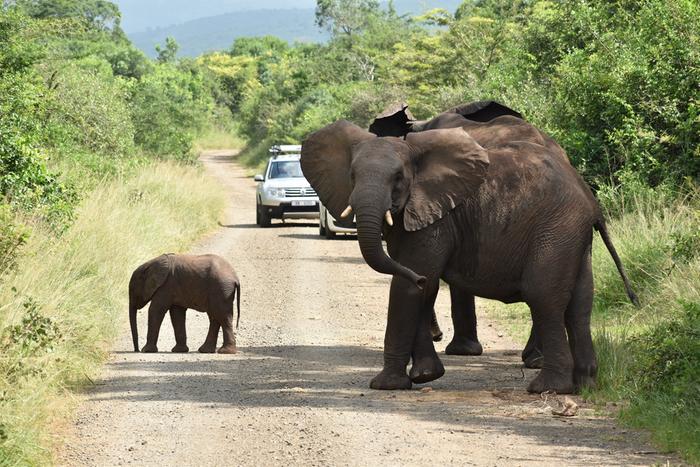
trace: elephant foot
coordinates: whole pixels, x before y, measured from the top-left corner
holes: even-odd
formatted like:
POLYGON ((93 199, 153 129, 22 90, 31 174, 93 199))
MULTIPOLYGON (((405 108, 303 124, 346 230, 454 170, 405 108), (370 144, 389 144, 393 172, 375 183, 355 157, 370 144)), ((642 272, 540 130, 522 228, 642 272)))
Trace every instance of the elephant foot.
POLYGON ((522 359, 526 368, 535 369, 541 369, 544 359, 542 354, 539 349, 533 347, 531 350, 527 351, 527 348, 522 355, 522 359))
POLYGON ((431 332, 432 340, 435 342, 440 342, 443 338, 443 333, 439 328, 437 329, 432 329, 431 332))
POLYGON ((189 349, 187 345, 178 345, 180 344, 176 345, 171 349, 171 352, 176 353, 188 353, 189 351, 189 349))
POLYGON ((147 344, 141 349, 141 352, 146 353, 157 353, 158 351, 157 345, 147 344))
POLYGON ((585 388, 590 389, 595 389, 597 385, 596 379, 597 373, 597 365, 593 365, 583 368, 574 368, 573 379, 576 391, 580 391, 580 390, 585 388))
POLYGON ((528 384, 527 392, 534 393, 553 392, 559 394, 570 394, 575 392, 575 387, 574 385, 571 371, 565 371, 561 373, 550 370, 544 369, 528 384))
POLYGON ((420 384, 426 383, 437 379, 443 376, 445 372, 444 367, 439 358, 435 357, 427 357, 419 359, 413 364, 409 373, 409 377, 413 383, 420 384))
POLYGON ((391 373, 385 369, 376 376, 370 381, 370 388, 378 390, 404 390, 411 389, 412 385, 411 379, 406 375, 405 370, 403 374, 399 373, 391 373))
POLYGON ((211 345, 203 344, 198 350, 199 353, 215 353, 216 351, 216 347, 215 345, 211 345))
POLYGON ((216 351, 220 354, 235 354, 237 353, 237 349, 235 345, 230 345, 226 346, 223 346, 216 351))
POLYGON ((445 352, 448 355, 453 355, 476 356, 483 354, 483 346, 477 341, 462 337, 455 336, 448 346, 446 347, 445 352))

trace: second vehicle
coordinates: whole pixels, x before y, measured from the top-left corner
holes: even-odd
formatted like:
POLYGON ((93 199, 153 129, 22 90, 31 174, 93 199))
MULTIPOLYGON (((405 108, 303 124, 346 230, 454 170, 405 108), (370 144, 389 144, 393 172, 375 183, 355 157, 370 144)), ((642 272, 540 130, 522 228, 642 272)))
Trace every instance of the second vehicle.
POLYGON ((270 152, 274 154, 269 160, 264 174, 255 175, 255 180, 258 184, 256 195, 256 224, 262 227, 270 227, 272 218, 283 219, 313 219, 319 217, 319 201, 316 193, 304 177, 300 164, 300 146, 293 145, 272 147, 270 152))

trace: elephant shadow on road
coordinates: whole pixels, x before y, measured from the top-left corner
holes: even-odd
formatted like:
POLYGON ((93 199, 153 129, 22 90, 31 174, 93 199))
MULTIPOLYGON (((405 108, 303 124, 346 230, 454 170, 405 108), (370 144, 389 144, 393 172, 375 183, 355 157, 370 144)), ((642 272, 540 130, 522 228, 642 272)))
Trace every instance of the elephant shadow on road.
MULTIPOLYGON (((241 352, 234 356, 165 353, 153 354, 120 353, 109 365, 108 378, 89 390, 87 397, 98 400, 192 402, 222 407, 253 408, 293 407, 316 408, 341 412, 402 414, 409 419, 430 423, 446 433, 461 432, 468 433, 505 432, 529 438, 534 444, 550 445, 555 444, 576 446, 583 453, 586 449, 599 450, 602 433, 610 429, 607 420, 594 417, 578 417, 574 420, 555 419, 549 411, 544 411, 541 396, 527 394, 524 389, 534 373, 530 370, 523 370, 518 357, 511 351, 494 351, 478 357, 441 356, 447 371, 444 378, 408 391, 373 391, 368 388, 368 381, 379 371, 382 358, 382 349, 350 345, 326 346, 304 345, 275 346, 241 347, 241 352), (420 388, 430 386, 430 390, 420 388)), ((620 441, 620 449, 630 449, 620 441)))

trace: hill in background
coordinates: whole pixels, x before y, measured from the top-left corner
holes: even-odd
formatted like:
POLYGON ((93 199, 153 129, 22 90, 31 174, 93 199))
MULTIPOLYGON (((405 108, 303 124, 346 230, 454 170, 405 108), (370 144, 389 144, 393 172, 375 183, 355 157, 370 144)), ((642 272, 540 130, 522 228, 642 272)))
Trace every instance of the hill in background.
POLYGON ((324 41, 329 36, 314 24, 314 9, 297 9, 285 10, 278 9, 274 10, 264 10, 244 11, 197 19, 178 25, 135 33, 127 34, 136 46, 150 56, 155 57, 155 44, 163 44, 168 36, 174 37, 180 46, 178 56, 195 57, 205 52, 229 48, 235 38, 253 36, 273 35, 289 42, 313 42, 324 41))
MULTIPOLYGON (((315 0, 259 0, 254 3, 238 0, 211 0, 204 2, 192 2, 188 0, 113 0, 119 5, 123 15, 122 26, 134 44, 150 56, 155 57, 155 45, 164 43, 168 36, 174 37, 180 46, 178 55, 194 57, 208 51, 226 49, 230 47, 234 39, 239 37, 273 35, 288 41, 315 42, 327 40, 328 34, 315 25, 315 0)), ((436 1, 432 0, 395 0, 395 7, 400 14, 419 14, 426 10, 439 7, 453 11, 463 2, 459 0, 436 1)))

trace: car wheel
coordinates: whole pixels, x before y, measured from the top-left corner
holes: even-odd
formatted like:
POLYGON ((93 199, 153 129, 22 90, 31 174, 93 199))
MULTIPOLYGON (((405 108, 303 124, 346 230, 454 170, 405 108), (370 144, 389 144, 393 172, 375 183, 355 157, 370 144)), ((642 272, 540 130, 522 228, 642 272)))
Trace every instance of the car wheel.
POLYGON ((325 238, 330 240, 335 238, 336 236, 336 232, 333 232, 330 227, 328 221, 328 215, 326 210, 325 219, 325 224, 326 226, 324 230, 325 230, 325 238))
POLYGON ((269 227, 271 224, 271 218, 270 216, 262 205, 258 205, 257 213, 258 225, 261 227, 269 227))

